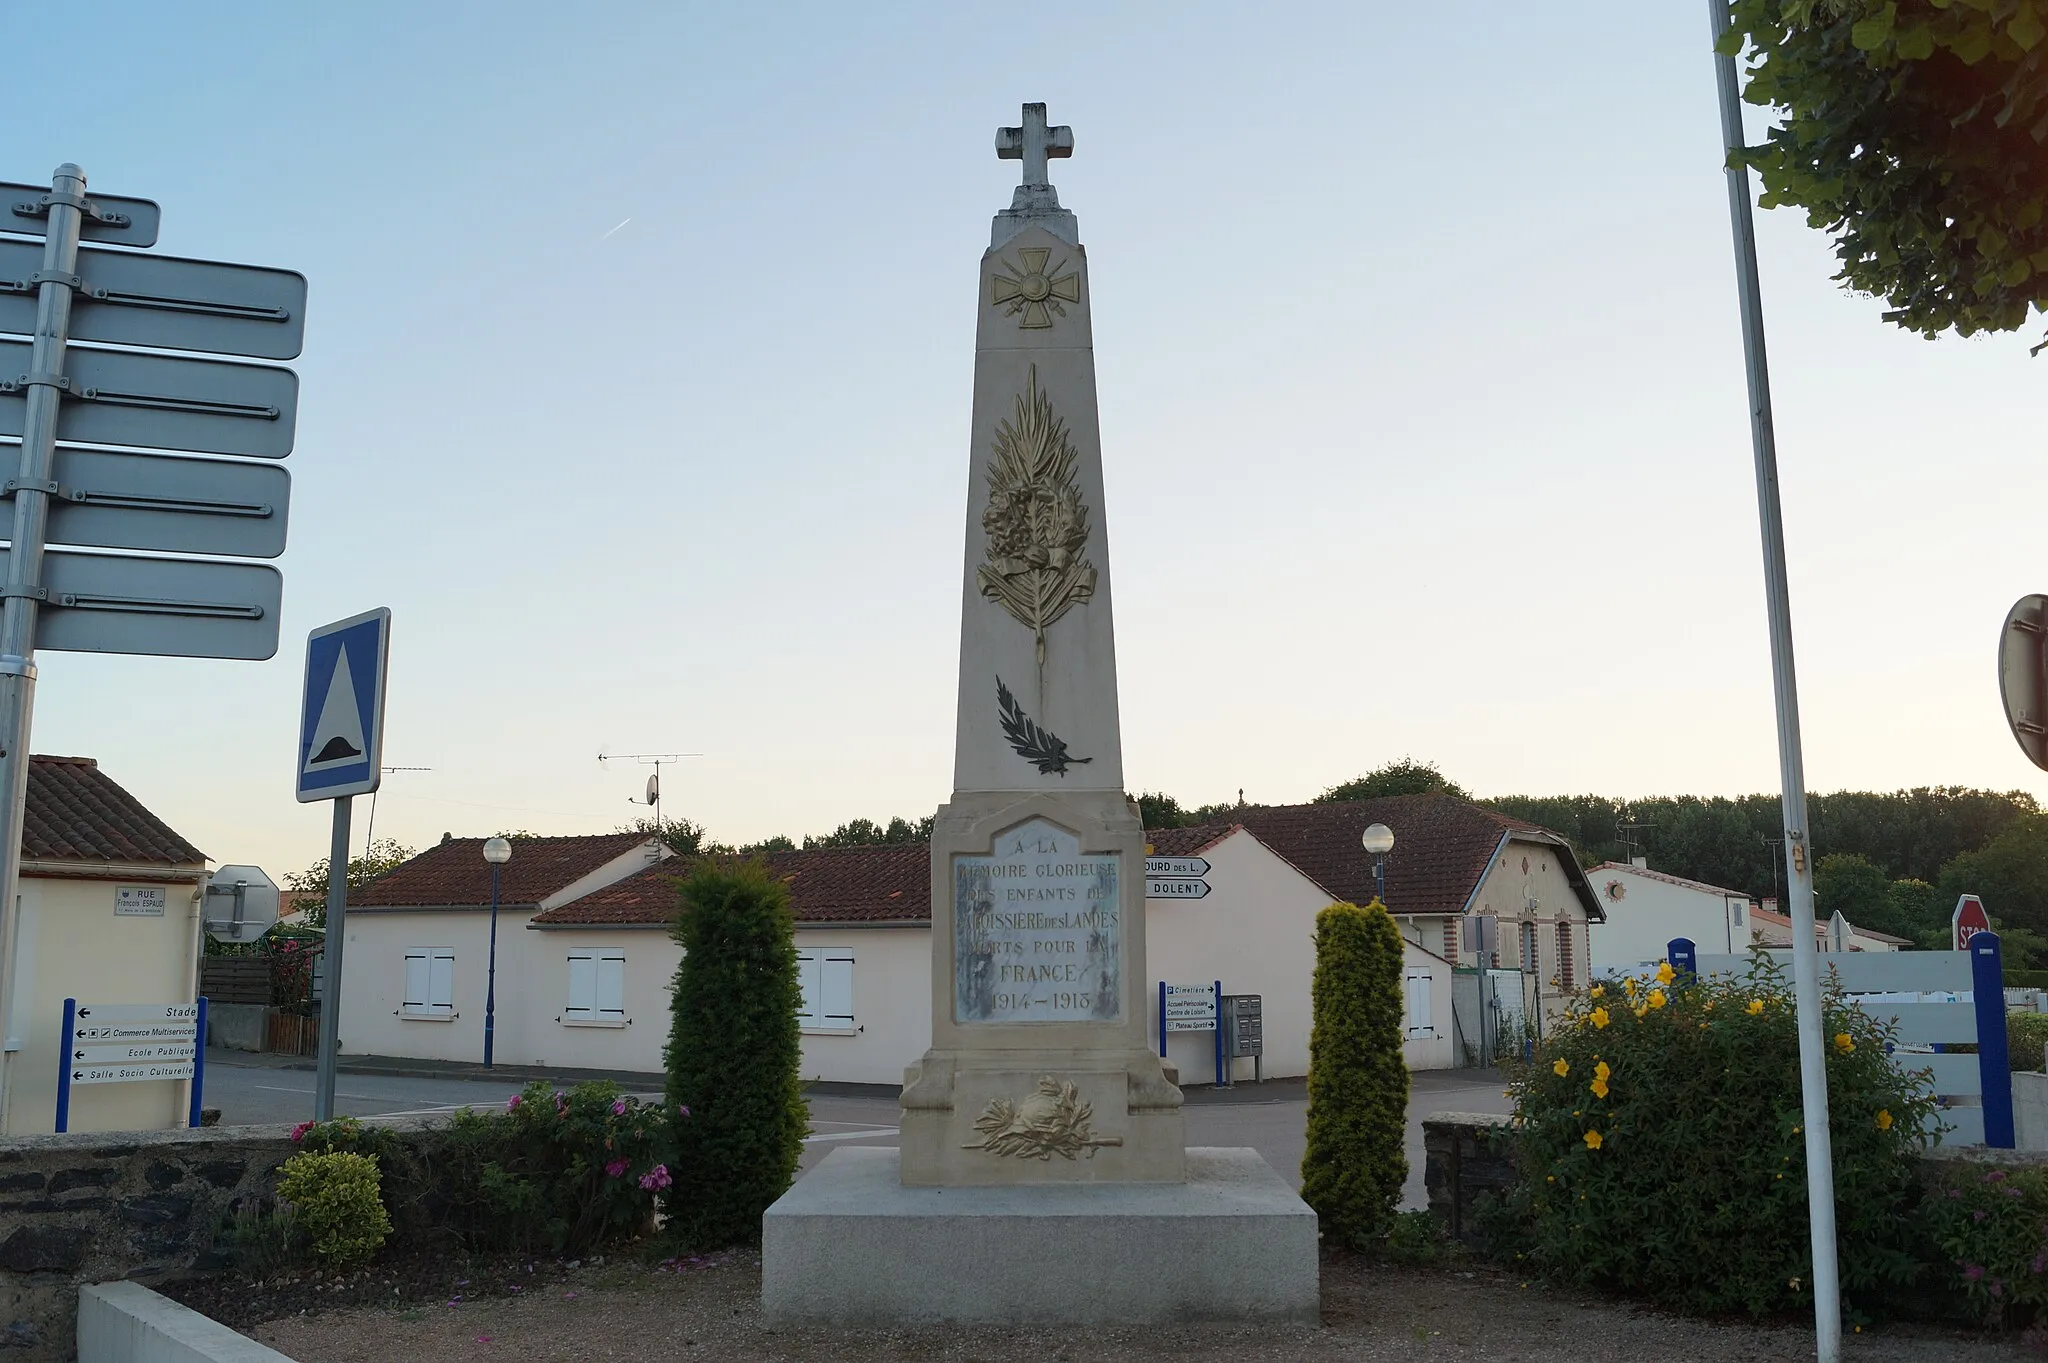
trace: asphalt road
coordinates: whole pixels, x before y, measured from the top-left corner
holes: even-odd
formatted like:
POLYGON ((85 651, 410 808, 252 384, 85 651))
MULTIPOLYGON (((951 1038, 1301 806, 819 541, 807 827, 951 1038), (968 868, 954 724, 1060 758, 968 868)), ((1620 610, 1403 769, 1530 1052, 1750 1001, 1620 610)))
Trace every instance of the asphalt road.
MULTIPOLYGON (((1299 1081, 1281 1081, 1270 1098, 1248 1083, 1228 1097, 1195 1090, 1185 1112, 1189 1145, 1252 1147, 1296 1186, 1305 1145, 1306 1102, 1299 1081)), ((524 1082, 455 1075, 428 1077, 343 1073, 337 1077, 336 1106, 340 1112, 361 1117, 442 1114, 466 1107, 500 1109, 524 1082)), ((311 1117, 314 1077, 310 1071, 234 1062, 211 1052, 206 1073, 206 1106, 221 1108, 226 1124, 291 1123, 311 1117)), ((1423 1206, 1421 1118, 1443 1110, 1497 1112, 1509 1110, 1498 1075, 1488 1071, 1435 1071, 1413 1075, 1408 1134, 1409 1177, 1403 1205, 1423 1206)), ((811 1095, 812 1134, 807 1138, 803 1167, 808 1168, 840 1145, 896 1146, 898 1110, 894 1096, 811 1095)))

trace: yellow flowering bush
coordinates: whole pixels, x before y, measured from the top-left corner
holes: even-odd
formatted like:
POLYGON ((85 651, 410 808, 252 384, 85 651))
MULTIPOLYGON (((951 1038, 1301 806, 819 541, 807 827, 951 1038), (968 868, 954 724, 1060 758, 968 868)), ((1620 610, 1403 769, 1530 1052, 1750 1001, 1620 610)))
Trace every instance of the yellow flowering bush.
MULTIPOLYGON (((1674 974, 1633 996, 1635 1006, 1608 1011, 1587 996, 1547 1033, 1542 1053, 1511 1071, 1518 1181, 1502 1210, 1496 1247, 1517 1249, 1546 1274, 1575 1284, 1637 1292, 1675 1309, 1757 1315, 1810 1307, 1811 1276, 1797 1034, 1789 980, 1772 960, 1762 957, 1747 977, 1696 980, 1674 974)), ((1843 1288, 1853 1303, 1875 1308, 1888 1287, 1910 1280, 1917 1270, 1911 1228, 1916 1166, 1932 1104, 1884 1055, 1894 1032, 1830 991, 1823 1001, 1843 1288)))

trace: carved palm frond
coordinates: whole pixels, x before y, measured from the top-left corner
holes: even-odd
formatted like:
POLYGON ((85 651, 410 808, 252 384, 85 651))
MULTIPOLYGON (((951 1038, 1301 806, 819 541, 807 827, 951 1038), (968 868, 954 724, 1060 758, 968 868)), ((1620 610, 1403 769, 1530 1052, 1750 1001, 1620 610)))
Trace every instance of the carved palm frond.
POLYGON ((1035 764, 1039 773, 1064 775, 1069 765, 1091 763, 1092 758, 1073 757, 1069 754, 1066 743, 1036 723, 1021 708, 1005 683, 998 677, 999 722, 1005 737, 1018 755, 1035 764))

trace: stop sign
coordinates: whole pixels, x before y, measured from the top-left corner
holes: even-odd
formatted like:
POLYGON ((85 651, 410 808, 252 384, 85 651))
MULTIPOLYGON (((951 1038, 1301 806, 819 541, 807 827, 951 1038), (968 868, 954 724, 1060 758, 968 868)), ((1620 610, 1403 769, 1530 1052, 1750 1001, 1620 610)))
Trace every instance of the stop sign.
POLYGON ((1960 896, 1952 918, 1954 950, 1968 951, 1971 936, 1978 932, 1990 932, 1991 928, 1987 913, 1980 898, 1972 893, 1960 896))

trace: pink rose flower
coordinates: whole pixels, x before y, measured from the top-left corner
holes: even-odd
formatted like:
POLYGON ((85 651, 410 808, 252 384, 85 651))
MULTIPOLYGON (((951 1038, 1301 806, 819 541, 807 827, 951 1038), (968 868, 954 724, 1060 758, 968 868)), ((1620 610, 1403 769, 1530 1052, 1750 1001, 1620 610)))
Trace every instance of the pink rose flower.
POLYGON ((680 1116, 688 1119, 691 1115, 691 1109, 686 1105, 679 1105, 678 1111, 680 1116))
POLYGON ((627 1105, 624 1099, 620 1099, 615 1101, 611 1108, 614 1116, 623 1116, 627 1109, 627 1105))
POLYGON ((290 1134, 290 1139, 295 1143, 299 1143, 314 1124, 308 1121, 300 1123, 293 1128, 290 1134))
POLYGON ((624 1158, 619 1158, 608 1163, 605 1167, 608 1177, 619 1178, 626 1174, 630 1166, 630 1161, 624 1158))
POLYGON ((505 1110, 509 1113, 516 1111, 522 1101, 521 1095, 515 1094, 508 1099, 505 1110))
POLYGON ((664 1189, 672 1185, 673 1180, 665 1164, 657 1164, 651 1171, 640 1178, 639 1182, 642 1189, 648 1191, 664 1189))

